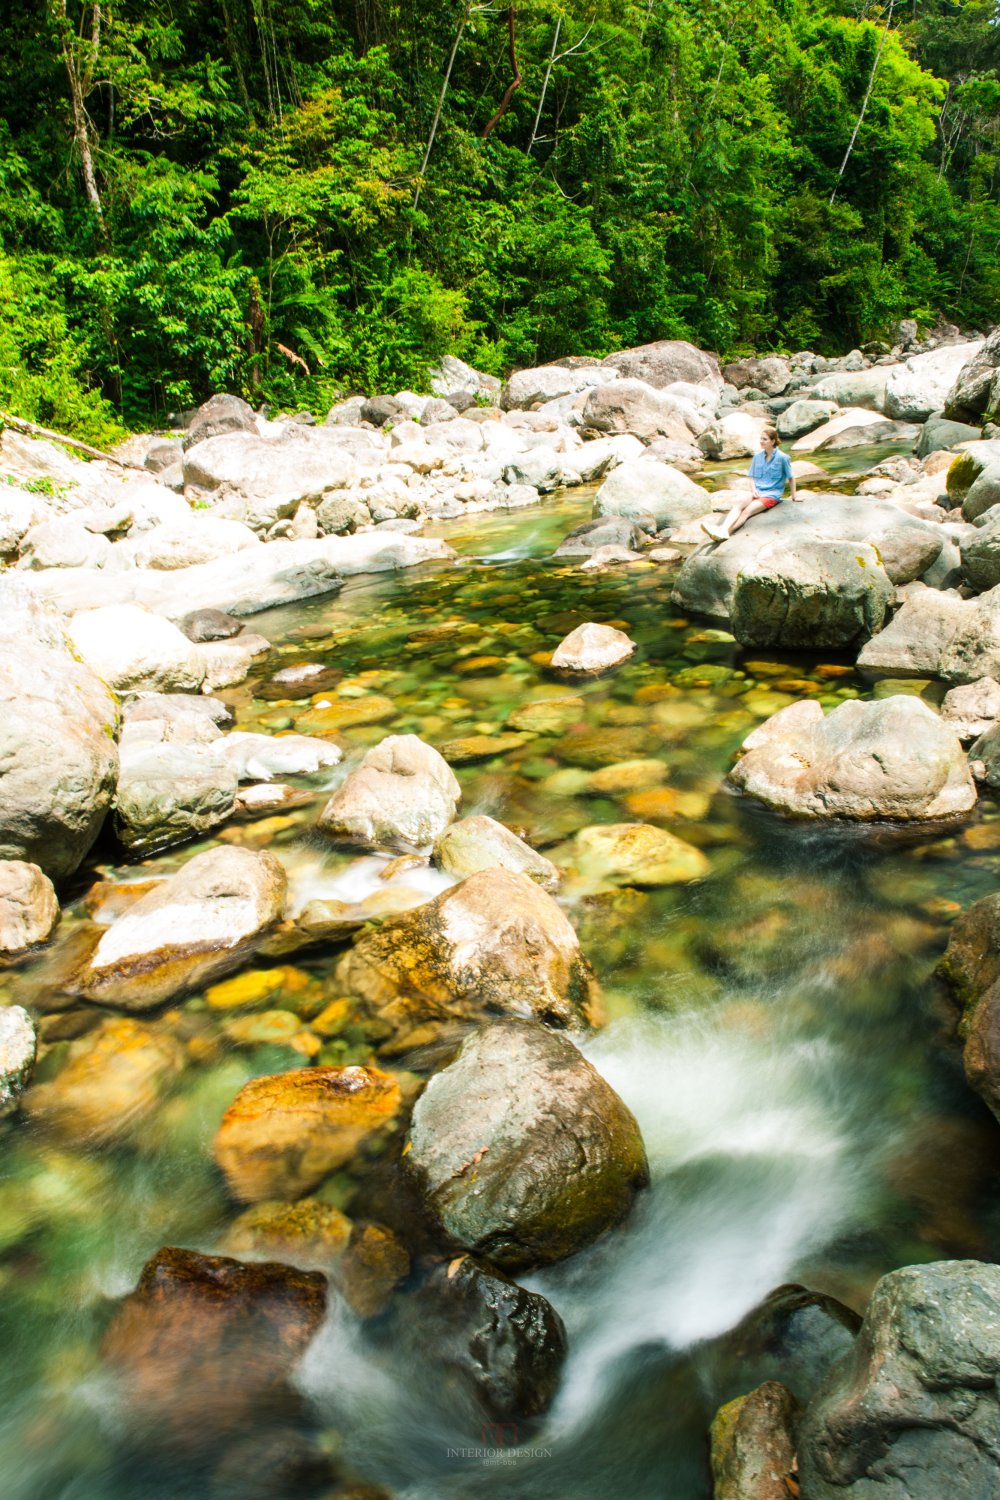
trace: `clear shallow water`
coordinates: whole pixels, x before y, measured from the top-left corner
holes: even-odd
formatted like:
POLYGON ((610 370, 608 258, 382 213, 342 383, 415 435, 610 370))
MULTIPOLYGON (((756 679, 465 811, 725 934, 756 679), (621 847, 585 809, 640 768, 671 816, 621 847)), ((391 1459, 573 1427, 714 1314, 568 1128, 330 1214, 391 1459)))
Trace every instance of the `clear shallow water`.
MULTIPOLYGON (((483 1458, 480 1425, 449 1404, 430 1352, 418 1380, 337 1303, 301 1372, 315 1428, 359 1472, 410 1500, 500 1494, 590 1500, 626 1485, 638 1499, 701 1500, 707 1492, 705 1430, 719 1398, 703 1350, 779 1283, 797 1279, 861 1308, 875 1279, 894 1265, 946 1255, 1000 1255, 1000 1218, 993 1207, 997 1128, 966 1089, 948 1037, 950 1019, 929 977, 956 908, 997 887, 1000 825, 990 804, 972 829, 901 848, 776 824, 721 790, 732 752, 753 724, 806 692, 829 704, 866 690, 844 662, 741 653, 722 633, 678 615, 669 602, 669 574, 649 566, 596 577, 550 559, 561 536, 590 510, 587 496, 441 530, 463 554, 460 564, 352 583, 337 597, 255 620, 276 646, 258 682, 229 693, 241 726, 282 731, 328 706, 367 705, 379 720, 341 731, 348 762, 389 731, 417 731, 433 743, 496 732, 525 702, 573 693, 584 700, 569 724, 458 770, 468 811, 490 811, 551 852, 583 825, 645 817, 702 848, 712 871, 699 885, 574 897, 568 908, 604 987, 609 1023, 585 1049, 639 1117, 654 1179, 628 1223, 587 1252, 530 1279, 564 1316, 572 1348, 558 1400, 519 1453, 483 1458), (582 619, 620 621, 641 646, 635 658, 609 677, 571 688, 546 678, 542 655, 582 619), (317 703, 276 701, 265 683, 275 669, 315 660, 345 673, 317 703), (596 794, 586 781, 597 768, 639 758, 663 761, 664 788, 596 794)), ((290 1044, 236 1044, 226 1016, 195 995, 156 1023, 184 1041, 188 1064, 174 1087, 145 1111, 122 1143, 103 1147, 48 1139, 21 1118, 0 1124, 0 1473, 13 1500, 136 1500, 248 1493, 231 1475, 207 1490, 203 1476, 123 1442, 117 1397, 103 1374, 97 1349, 116 1297, 131 1288, 145 1259, 164 1243, 213 1250, 235 1215, 210 1159, 210 1140, 222 1112, 246 1078, 306 1061, 290 1044)), ((331 850, 311 831, 336 770, 301 786, 309 798, 287 813, 232 825, 224 836, 277 851, 289 867, 297 898, 362 899, 380 885, 378 863, 331 850)), ((139 868, 114 865, 112 849, 97 850, 50 953, 0 979, 5 995, 62 1016, 57 977, 85 920, 82 897, 98 875, 114 881, 170 872, 204 844, 176 850, 139 868)), ((336 953, 293 957, 305 987, 273 1002, 298 1011, 307 1038, 336 953)), ((321 1041, 320 1062, 357 1061, 370 1056, 363 1030, 350 1026, 321 1041)), ((365 1182, 342 1172, 322 1195, 363 1218, 365 1182)), ((58 1076, 69 1042, 51 1043, 40 1076, 58 1076)), ((433 895, 441 877, 404 873, 396 879, 433 895)))

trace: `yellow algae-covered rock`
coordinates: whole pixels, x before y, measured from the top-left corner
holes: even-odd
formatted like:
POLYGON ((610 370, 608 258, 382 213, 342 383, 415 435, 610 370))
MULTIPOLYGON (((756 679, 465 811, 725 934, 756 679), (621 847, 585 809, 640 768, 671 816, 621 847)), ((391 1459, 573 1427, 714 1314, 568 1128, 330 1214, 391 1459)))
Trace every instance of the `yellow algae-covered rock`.
POLYGON ((641 791, 632 792, 623 799, 626 807, 633 816, 642 821, 679 818, 698 822, 707 816, 711 801, 709 793, 692 790, 681 790, 665 787, 657 787, 641 791))
POLYGON ((321 735, 360 726, 380 723, 394 716, 398 710, 392 700, 382 695, 372 694, 358 698, 351 698, 317 704, 296 718, 296 728, 301 734, 321 735))
POLYGON ((595 887, 633 884, 641 886, 661 886, 701 879, 710 872, 709 862, 703 853, 667 831, 649 824, 634 823, 593 826, 581 829, 571 844, 558 851, 562 860, 583 885, 595 887))
POLYGON ((308 974, 291 966, 283 966, 270 969, 252 970, 223 981, 208 988, 205 993, 205 1001, 211 1009, 225 1010, 251 1007, 267 1003, 279 995, 297 995, 308 989, 312 982, 308 974))
POLYGON ((530 1016, 556 1026, 572 1026, 587 1018, 597 995, 596 981, 582 955, 576 933, 558 904, 527 876, 496 867, 478 872, 433 900, 364 934, 340 961, 334 974, 338 990, 358 996, 371 1015, 392 1034, 393 1046, 402 1046, 417 1027, 501 1015, 530 1016))
POLYGON ((348 1246, 337 1267, 337 1283, 348 1304, 358 1317, 365 1318, 376 1316, 385 1310, 395 1288, 410 1272, 410 1260, 407 1251, 390 1230, 377 1224, 360 1224, 353 1227, 348 1246))
POLYGON ((525 735, 513 733, 514 734, 476 734, 445 742, 439 748, 440 753, 449 764, 468 764, 506 754, 514 749, 520 748, 525 742, 525 735))
POLYGON ((257 1078, 245 1085, 224 1115, 214 1142, 214 1156, 234 1197, 245 1202, 299 1198, 352 1158, 362 1141, 394 1120, 403 1099, 395 1077, 375 1069, 355 1066, 343 1068, 305 1068, 257 1078))
POLYGON ((292 1204, 276 1201, 261 1202, 246 1210, 229 1226, 219 1247, 228 1254, 241 1257, 249 1255, 307 1268, 326 1268, 341 1256, 348 1243, 352 1227, 351 1222, 339 1209, 315 1199, 306 1198, 292 1204))
POLYGON ((506 721, 510 729, 544 734, 560 732, 580 719, 585 708, 585 699, 576 695, 535 701, 524 704, 513 710, 506 721))
POLYGON ((27 1116, 50 1133, 67 1141, 105 1143, 129 1137, 133 1129, 155 1106, 166 1088, 184 1067, 185 1053, 179 1041, 162 1029, 123 1017, 113 1017, 70 1045, 68 1059, 54 1079, 34 1085, 24 1096, 22 1106, 27 1116))
POLYGON ((290 1043, 301 1031, 301 1019, 292 1012, 281 1010, 268 1010, 254 1014, 235 1018, 224 1025, 224 1033, 234 1044, 250 1046, 254 1045, 290 1043))

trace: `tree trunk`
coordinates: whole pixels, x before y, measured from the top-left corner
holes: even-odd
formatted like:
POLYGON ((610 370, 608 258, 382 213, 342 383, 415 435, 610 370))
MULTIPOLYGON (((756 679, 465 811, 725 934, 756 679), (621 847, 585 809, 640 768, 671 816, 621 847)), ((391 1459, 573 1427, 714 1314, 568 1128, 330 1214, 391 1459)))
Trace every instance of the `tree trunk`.
POLYGON ((62 54, 68 78, 73 116, 74 138, 80 157, 85 192, 93 213, 102 246, 107 247, 109 238, 93 160, 93 137, 96 133, 86 109, 86 102, 100 45, 101 7, 96 3, 92 9, 91 56, 86 70, 81 69, 80 60, 74 47, 74 35, 67 15, 66 0, 48 0, 49 10, 58 30, 62 54))
POLYGON ((508 11, 508 52, 511 68, 512 78, 495 113, 482 132, 482 139, 488 139, 499 121, 509 108, 514 94, 521 85, 522 79, 516 53, 516 5, 512 3, 508 11))
POLYGON ((894 0, 890 0, 887 18, 874 59, 861 109, 829 199, 830 207, 834 202, 842 179, 850 158, 869 103, 881 56, 892 19, 894 0))
MULTIPOLYGON (((420 170, 421 179, 425 176, 435 139, 458 49, 472 10, 472 4, 470 0, 463 12, 449 57, 441 89, 433 118, 425 151, 420 170)), ((419 202, 421 187, 418 183, 415 193, 412 207, 415 211, 419 202)))

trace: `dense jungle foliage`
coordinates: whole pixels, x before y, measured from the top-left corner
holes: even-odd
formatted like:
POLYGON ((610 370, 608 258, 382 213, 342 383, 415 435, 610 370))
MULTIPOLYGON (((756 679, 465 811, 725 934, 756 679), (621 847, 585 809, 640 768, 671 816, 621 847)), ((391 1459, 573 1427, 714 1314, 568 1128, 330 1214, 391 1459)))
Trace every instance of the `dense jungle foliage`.
POLYGON ((321 409, 338 391, 421 385, 427 364, 448 350, 494 372, 571 353, 597 353, 662 337, 684 337, 728 355, 744 348, 840 350, 883 333, 903 314, 981 327, 995 321, 1000 285, 1000 5, 985 0, 528 0, 510 7, 461 0, 124 0, 6 0, 0 33, 0 406, 93 437, 162 417, 223 387, 286 407, 321 409))

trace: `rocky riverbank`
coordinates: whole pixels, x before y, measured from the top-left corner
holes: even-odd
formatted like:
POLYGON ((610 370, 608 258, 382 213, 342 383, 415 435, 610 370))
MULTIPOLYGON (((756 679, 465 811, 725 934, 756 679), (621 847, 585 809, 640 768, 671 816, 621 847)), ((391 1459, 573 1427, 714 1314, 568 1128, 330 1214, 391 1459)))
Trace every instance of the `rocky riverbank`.
MULTIPOLYGON (((137 1150, 188 1068, 228 1047, 280 1049, 281 1064, 232 1082, 200 1151, 232 1204, 224 1234, 156 1252, 107 1331, 104 1359, 120 1386, 132 1442, 166 1444, 223 1488, 250 1423, 295 1465, 352 1494, 348 1474, 302 1440, 295 1377, 331 1296, 382 1339, 438 1349, 444 1384, 469 1419, 531 1426, 556 1398, 571 1338, 551 1301, 512 1279, 613 1244, 643 1212, 650 1167, 641 1129, 619 1092, 578 1049, 609 1010, 576 926, 603 924, 629 942, 645 892, 694 889, 724 864, 706 820, 712 789, 665 786, 684 716, 683 688, 726 690, 733 711, 717 723, 733 750, 728 789, 788 822, 929 837, 964 836, 993 785, 1000 717, 990 539, 1000 448, 993 435, 1000 342, 953 338, 933 347, 827 362, 808 355, 725 366, 687 345, 667 344, 517 373, 502 387, 446 361, 433 399, 400 394, 335 407, 325 423, 262 420, 233 397, 214 398, 177 433, 133 440, 115 463, 77 463, 46 444, 3 434, 0 603, 3 703, 0 731, 0 949, 5 963, 0 1105, 10 1131, 35 1131, 49 1150, 137 1150), (570 572, 600 618, 565 624, 547 651, 511 621, 505 658, 492 628, 413 621, 403 648, 415 659, 465 631, 456 667, 471 713, 412 695, 422 731, 386 732, 401 708, 376 684, 301 649, 281 660, 245 616, 336 595, 346 577, 426 565, 449 570, 452 548, 421 530, 443 520, 534 505, 552 491, 595 485, 594 516, 560 543, 552 567, 570 572), (712 464, 745 458, 774 418, 801 455, 884 443, 915 450, 880 461, 850 494, 818 463, 800 471, 805 501, 758 519, 729 543, 710 547, 699 524, 740 486, 712 464), (625 568, 670 590, 694 657, 670 685, 649 681, 596 732, 580 722, 593 683, 642 667, 644 646, 599 602, 602 579, 625 568), (509 755, 562 806, 598 798, 592 820, 554 817, 544 832, 483 789, 470 805, 465 770, 509 755), (280 839, 298 809, 314 850, 373 856, 384 879, 352 899, 310 893, 280 839), (785 668, 769 693, 760 652, 825 651, 828 692, 785 668), (221 1356, 191 1365, 190 1346, 242 1349, 261 1377, 234 1399, 221 1356), (250 678, 271 719, 253 730, 240 715, 240 685, 250 678), (834 689, 854 664, 874 690, 870 702, 834 689), (345 1173, 353 1180, 349 1215, 326 1196, 345 1173), (487 714, 491 693, 512 696, 502 723, 487 714), (712 652, 743 650, 740 668, 717 665, 712 652), (205 1382, 195 1424, 186 1386, 205 1382), (154 1375, 154 1349, 170 1350, 170 1368, 154 1375)), ((842 1410, 871 1369, 857 1350, 913 1342, 903 1325, 925 1290, 887 1278, 848 1353, 838 1332, 827 1386, 761 1363, 754 1393, 715 1426, 717 1493, 763 1497, 776 1471, 819 1500, 839 1485, 858 1495, 913 1442, 930 1475, 966 1463, 975 1495, 992 1472, 986 1406, 952 1452, 955 1414, 996 1353, 977 1342, 976 1372, 940 1387, 929 1416, 917 1387, 938 1346, 907 1377, 915 1391, 856 1433, 842 1410)), ((956 1260, 933 1283, 941 1358, 960 1363, 976 1319, 965 1305, 981 1273, 956 1260)), ((979 967, 965 1050, 970 1080, 993 1107, 989 992, 979 967)))

